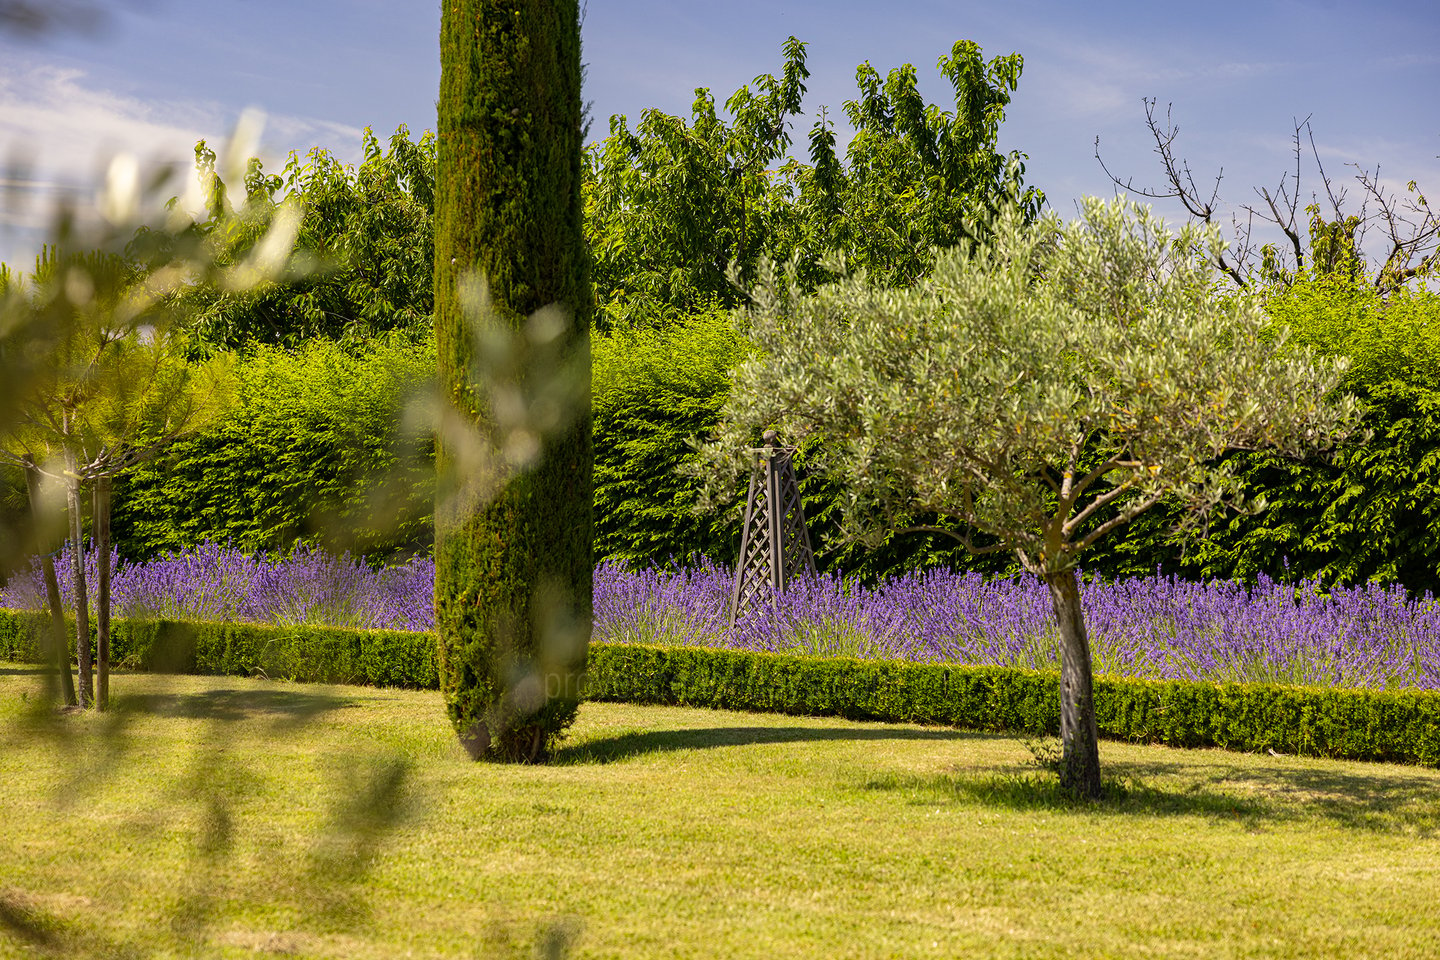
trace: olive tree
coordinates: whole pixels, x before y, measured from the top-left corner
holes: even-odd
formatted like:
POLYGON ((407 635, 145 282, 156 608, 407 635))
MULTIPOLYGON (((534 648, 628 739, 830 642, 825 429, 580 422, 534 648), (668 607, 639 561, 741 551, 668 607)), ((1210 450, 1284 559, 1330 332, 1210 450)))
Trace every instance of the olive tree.
POLYGON ((769 268, 738 319, 756 351, 737 369, 723 424, 703 454, 714 476, 764 427, 778 427, 790 441, 819 440, 809 466, 841 481, 847 490, 844 532, 863 541, 912 526, 919 516, 940 516, 949 532, 976 551, 1008 550, 1048 587, 1058 625, 1061 669, 1062 779, 1079 795, 1095 797, 1101 789, 1089 648, 1076 569, 1085 550, 1165 498, 1187 504, 1191 523, 1221 505, 1248 506, 1224 453, 1239 448, 1272 448, 1294 455, 1344 437, 1357 418, 1353 400, 1332 397, 1341 368, 1287 342, 1250 295, 1217 295, 1216 257, 1222 242, 1213 228, 1190 225, 1173 237, 1156 217, 1121 200, 1086 200, 1081 218, 1064 226, 1051 214, 1028 226, 1014 210, 998 216, 993 242, 940 253, 930 277, 908 289, 887 289, 856 273, 806 295, 769 268))

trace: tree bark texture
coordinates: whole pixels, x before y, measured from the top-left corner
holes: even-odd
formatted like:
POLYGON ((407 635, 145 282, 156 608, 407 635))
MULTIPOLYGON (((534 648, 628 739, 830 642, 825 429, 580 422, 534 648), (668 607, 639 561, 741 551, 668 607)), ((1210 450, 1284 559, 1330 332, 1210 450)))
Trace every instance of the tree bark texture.
POLYGON ((44 538, 41 542, 41 564, 51 622, 51 633, 46 655, 60 688, 60 694, 66 706, 75 706, 77 702, 74 676, 71 669, 69 648, 62 600, 54 564, 50 523, 44 506, 39 468, 31 462, 26 462, 25 473, 32 518, 36 531, 44 538))
POLYGON ((97 667, 96 703, 97 709, 104 710, 109 706, 110 635, 110 537, 109 522, 111 499, 111 479, 107 476, 100 476, 94 480, 92 516, 94 543, 97 553, 96 639, 97 667))
MULTIPOLYGON (((517 331, 536 309, 559 303, 571 317, 564 348, 573 356, 587 356, 592 299, 580 193, 582 136, 579 17, 576 0, 443 0, 442 9, 435 243, 435 320, 439 373, 449 401, 478 423, 487 418, 485 394, 473 382, 474 339, 456 285, 473 274, 487 281, 495 312, 517 331)), ((473 757, 538 760, 553 735, 573 721, 592 617, 592 451, 587 388, 584 406, 565 433, 548 441, 537 464, 513 479, 487 505, 436 514, 436 622, 441 680, 450 719, 473 757), (561 644, 548 624, 570 623, 569 639, 561 644)), ((442 484, 455 459, 443 437, 436 454, 442 484)))
POLYGON ((87 587, 86 583, 81 492, 80 479, 72 473, 75 465, 73 455, 66 455, 71 471, 66 478, 67 502, 69 517, 76 620, 76 644, 79 676, 78 693, 79 705, 83 708, 93 707, 93 672, 87 587))
POLYGON ((1092 799, 1099 798, 1102 793, 1098 749, 1098 731, 1094 706, 1092 660, 1075 571, 1070 569, 1049 574, 1045 577, 1058 623, 1061 660, 1061 737, 1062 745, 1061 778, 1063 784, 1079 796, 1092 799))

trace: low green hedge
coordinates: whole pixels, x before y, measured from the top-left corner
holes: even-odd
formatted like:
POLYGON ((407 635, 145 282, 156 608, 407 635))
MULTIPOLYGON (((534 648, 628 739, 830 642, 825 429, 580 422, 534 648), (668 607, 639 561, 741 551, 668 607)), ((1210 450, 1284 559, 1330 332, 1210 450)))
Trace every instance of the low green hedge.
MULTIPOLYGON (((587 685, 589 698, 813 715, 838 715, 852 719, 946 725, 999 732, 1052 735, 1059 730, 1059 677, 1054 673, 1008 668, 815 658, 726 650, 597 644, 592 647, 587 685)), ((1440 692, 1385 691, 1097 677, 1095 683, 1097 721, 1103 737, 1192 748, 1212 746, 1241 751, 1265 750, 1351 759, 1440 765, 1440 692)))
MULTIPOLYGON (((1059 729, 1058 675, 1022 669, 807 657, 720 649, 595 643, 590 649, 586 696, 593 699, 941 725, 1019 734, 1054 735, 1059 729)), ((1387 691, 1099 677, 1095 689, 1097 720, 1103 737, 1184 747, 1216 747, 1440 766, 1440 692, 1387 691)), ((139 669, 192 673, 262 675, 275 679, 429 688, 438 687, 433 635, 426 633, 162 621, 116 622, 113 643, 116 662, 139 669)), ((0 659, 36 660, 39 618, 34 614, 0 610, 0 659)))
MULTIPOLYGON (((383 686, 438 688, 433 634, 401 631, 360 630, 304 625, 287 626, 158 620, 115 620, 112 625, 112 659, 117 666, 150 671, 221 675, 265 676, 276 679, 383 686)), ((0 659, 36 662, 40 661, 39 637, 49 622, 33 613, 0 609, 0 659)))

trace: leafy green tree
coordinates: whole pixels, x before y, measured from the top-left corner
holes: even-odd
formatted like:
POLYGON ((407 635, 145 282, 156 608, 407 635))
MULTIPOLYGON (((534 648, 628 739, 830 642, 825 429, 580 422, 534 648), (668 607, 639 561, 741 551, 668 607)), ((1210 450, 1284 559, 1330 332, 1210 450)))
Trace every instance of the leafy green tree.
POLYGON ((1000 155, 995 146, 1004 108, 1018 84, 1023 59, 1016 53, 984 62, 977 44, 961 40, 937 65, 955 93, 953 113, 926 103, 918 91, 916 70, 908 63, 882 79, 867 61, 856 70, 860 96, 844 106, 855 133, 843 160, 837 155, 834 130, 823 114, 808 136, 810 163, 784 159, 792 143, 790 123, 800 113, 807 76, 805 45, 792 37, 784 43, 781 76, 765 74, 737 90, 726 103, 731 122, 721 119, 709 89, 697 88, 690 120, 646 109, 632 132, 624 116, 612 116, 609 137, 586 151, 586 233, 594 256, 594 279, 602 321, 613 324, 647 323, 738 301, 726 272, 732 262, 748 278, 760 259, 798 260, 799 277, 808 286, 830 277, 820 262, 837 251, 852 265, 890 283, 911 283, 928 269, 932 249, 982 233, 989 214, 1007 198, 1018 198, 1030 215, 1037 213, 1044 195, 1022 186, 1023 154, 1000 155))
POLYGON ((953 522, 956 536, 977 550, 1009 550, 1048 587, 1058 624, 1061 667, 1062 778, 1080 795, 1101 793, 1090 656, 1076 572, 1082 553, 1167 497, 1189 505, 1192 521, 1222 503, 1242 504, 1243 492, 1222 454, 1234 448, 1272 448, 1294 455, 1342 437, 1356 418, 1354 400, 1329 398, 1343 366, 1273 336, 1270 321, 1255 298, 1215 296, 1216 272, 1204 254, 1219 251, 1218 233, 1189 225, 1173 238, 1148 211, 1088 199, 1081 219, 1063 227, 1052 215, 1028 227, 1019 211, 1005 211, 996 222, 993 242, 940 253, 930 278, 908 289, 887 288, 858 273, 809 295, 765 270, 742 322, 757 351, 738 367, 723 426, 706 455, 712 469, 736 465, 735 452, 768 426, 790 439, 823 438, 810 466, 845 482, 847 532, 857 538, 878 539, 927 513, 953 522), (988 545, 970 539, 971 532, 993 539, 988 545))
POLYGON ((415 141, 401 125, 384 148, 368 127, 362 138, 363 159, 358 166, 347 165, 323 148, 313 148, 303 158, 292 153, 282 175, 266 174, 258 158, 249 158, 243 181, 244 198, 237 204, 216 165, 216 154, 202 141, 196 146, 196 164, 207 198, 206 219, 194 228, 216 246, 221 265, 232 265, 250 256, 284 204, 302 211, 295 242, 299 269, 238 291, 199 286, 184 296, 185 325, 196 340, 192 349, 200 354, 258 343, 295 346, 319 335, 355 344, 396 329, 416 333, 429 327, 433 305, 433 239, 435 139, 428 131, 415 141))
POLYGON ((734 293, 726 277, 727 265, 736 260, 746 272, 761 255, 775 256, 775 238, 790 229, 785 222, 796 213, 786 183, 771 170, 790 146, 789 118, 799 114, 807 76, 805 45, 792 37, 785 42, 782 76, 763 75, 734 93, 725 104, 732 117, 729 125, 720 117, 709 89, 697 88, 690 121, 652 109, 645 110, 632 133, 623 114, 610 117, 610 136, 585 152, 585 226, 594 261, 593 278, 603 316, 611 320, 653 320, 670 311, 682 314, 704 309, 709 302, 733 303, 734 293))
MULTIPOLYGON (((529 463, 482 504, 465 467, 466 452, 442 431, 437 453, 440 487, 436 513, 436 618, 442 686, 450 718, 471 756, 535 761, 574 719, 591 623, 592 501, 588 339, 592 300, 582 223, 581 184, 582 123, 579 12, 577 3, 536 0, 456 0, 442 11, 435 247, 436 346, 442 390, 458 416, 489 431, 511 414, 503 397, 485 393, 476 374, 496 333, 525 333, 532 343, 551 345, 560 363, 578 360, 583 408, 549 439, 511 431, 505 455, 514 463, 523 438, 529 463)), ((517 355, 515 396, 534 395, 538 383, 556 374, 535 356, 517 355)))
POLYGON ((796 181, 807 233, 798 244, 803 263, 812 264, 836 250, 852 268, 862 269, 878 281, 900 285, 911 283, 928 273, 935 249, 986 238, 987 225, 1002 203, 1018 203, 1028 219, 1037 215, 1045 199, 1039 189, 1023 187, 1024 156, 1015 151, 1005 156, 996 150, 999 128, 1024 66, 1018 52, 984 61, 979 45, 962 39, 936 65, 954 93, 953 113, 926 103, 918 91, 916 70, 907 63, 882 79, 867 61, 856 68, 860 98, 844 103, 844 111, 854 132, 843 163, 834 154, 834 135, 824 117, 810 133, 812 167, 792 163, 786 173, 796 181))

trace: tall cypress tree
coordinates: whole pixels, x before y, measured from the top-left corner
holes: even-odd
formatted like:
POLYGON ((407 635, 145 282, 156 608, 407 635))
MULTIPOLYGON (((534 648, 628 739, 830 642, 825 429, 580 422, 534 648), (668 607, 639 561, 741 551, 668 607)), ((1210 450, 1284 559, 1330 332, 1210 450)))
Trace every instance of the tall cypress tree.
MULTIPOLYGON (((487 417, 485 393, 474 385, 475 341, 456 286, 469 275, 485 279, 498 321, 521 331, 529 314, 555 303, 570 319, 562 349, 571 357, 587 356, 592 297, 582 230, 581 179, 582 123, 579 12, 576 0, 443 0, 435 236, 435 319, 439 372, 450 401, 481 425, 487 417)), ((450 719, 473 758, 538 760, 577 712, 576 680, 583 665, 591 625, 592 456, 587 387, 582 412, 547 443, 532 467, 509 480, 493 499, 478 506, 437 511, 436 616, 442 686, 450 719)), ((460 456, 442 437, 437 459, 443 483, 460 456)), ((520 376, 545 376, 552 371, 524 370, 520 376)))

